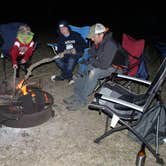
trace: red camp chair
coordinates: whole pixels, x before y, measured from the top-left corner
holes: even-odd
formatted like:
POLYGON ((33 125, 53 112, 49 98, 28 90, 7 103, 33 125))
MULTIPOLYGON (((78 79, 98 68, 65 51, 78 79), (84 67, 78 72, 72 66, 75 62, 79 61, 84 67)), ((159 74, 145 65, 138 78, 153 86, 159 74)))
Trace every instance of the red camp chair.
POLYGON ((145 41, 146 40, 142 39, 137 40, 128 35, 124 33, 122 37, 122 47, 128 54, 129 65, 128 66, 128 70, 127 74, 130 76, 134 76, 134 78, 137 74, 137 72, 139 68, 139 64, 141 63, 141 56, 143 53, 145 46, 145 41))
MULTIPOLYGON (((122 36, 122 43, 113 61, 113 62, 112 66, 118 70, 122 70, 122 73, 128 76, 133 77, 145 80, 147 80, 148 76, 148 71, 145 62, 144 52, 145 48, 145 40, 143 39, 135 39, 127 34, 124 33, 122 36), (126 61, 126 58, 128 62, 123 62, 126 61), (117 64, 114 62, 118 62, 117 64)), ((99 80, 99 85, 95 90, 95 91, 99 89, 102 85, 104 83, 110 80, 117 82, 115 83, 120 83, 121 85, 126 87, 131 88, 131 82, 127 80, 126 81, 119 79, 117 80, 116 76, 117 72, 113 73, 110 76, 103 80, 99 80)), ((140 91, 140 88, 136 86, 137 90, 137 92, 140 91)))

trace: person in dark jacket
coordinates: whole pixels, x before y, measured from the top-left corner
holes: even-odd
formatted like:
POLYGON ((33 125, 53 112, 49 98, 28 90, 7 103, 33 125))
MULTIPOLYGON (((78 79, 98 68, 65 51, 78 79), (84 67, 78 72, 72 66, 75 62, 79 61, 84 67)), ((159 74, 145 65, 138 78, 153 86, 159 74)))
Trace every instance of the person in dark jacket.
POLYGON ((73 72, 77 63, 78 59, 83 55, 84 51, 84 50, 87 46, 86 42, 85 41, 81 35, 79 33, 72 31, 67 23, 68 22, 63 21, 58 24, 59 32, 59 39, 57 42, 57 53, 61 53, 65 51, 65 52, 62 57, 55 60, 56 65, 61 69, 61 74, 59 75, 55 75, 51 76, 51 80, 55 81, 56 80, 58 81, 63 80, 67 80, 71 81, 73 78, 73 72))
POLYGON ((116 70, 112 66, 112 62, 116 53, 118 49, 118 45, 114 40, 112 37, 112 33, 104 25, 100 23, 97 23, 92 26, 91 25, 90 31, 87 37, 93 41, 93 43, 90 49, 89 50, 90 58, 87 63, 88 63, 88 73, 85 75, 76 79, 74 86, 74 94, 71 96, 64 99, 63 101, 67 106, 67 110, 72 111, 78 110, 78 109, 87 104, 87 100, 89 95, 93 92, 98 82, 98 80, 106 77, 116 70))

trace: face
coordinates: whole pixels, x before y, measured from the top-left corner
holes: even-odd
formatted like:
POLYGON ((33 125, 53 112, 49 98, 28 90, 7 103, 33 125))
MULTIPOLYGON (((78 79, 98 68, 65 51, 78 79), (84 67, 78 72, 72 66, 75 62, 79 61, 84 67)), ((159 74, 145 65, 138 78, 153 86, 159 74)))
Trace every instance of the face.
POLYGON ((66 27, 60 27, 60 33, 64 35, 64 36, 68 36, 70 33, 68 28, 66 27))
POLYGON ((97 34, 90 39, 95 43, 93 44, 97 44, 96 45, 102 42, 104 37, 104 34, 102 32, 101 34, 97 34))

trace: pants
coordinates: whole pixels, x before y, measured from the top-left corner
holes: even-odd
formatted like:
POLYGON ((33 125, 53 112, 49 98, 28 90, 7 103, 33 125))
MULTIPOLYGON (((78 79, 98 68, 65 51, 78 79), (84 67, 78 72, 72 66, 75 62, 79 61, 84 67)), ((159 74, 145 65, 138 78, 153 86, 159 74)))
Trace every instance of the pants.
POLYGON ((117 70, 111 67, 105 70, 97 68, 91 67, 93 66, 88 66, 89 70, 89 73, 85 75, 78 77, 76 81, 75 80, 74 89, 74 95, 82 102, 86 103, 87 101, 88 96, 91 94, 97 85, 99 79, 101 79, 111 75, 112 72, 116 72, 114 71, 117 70))
POLYGON ((20 69, 22 69, 25 73, 26 74, 27 73, 27 69, 31 64, 31 56, 29 59, 25 64, 21 64, 21 61, 22 57, 17 57, 17 63, 18 67, 16 71, 16 77, 18 78, 19 77, 20 69))
POLYGON ((60 68, 62 72, 61 76, 65 79, 72 79, 73 75, 73 72, 78 61, 78 60, 82 54, 81 53, 79 54, 72 55, 70 54, 64 54, 66 55, 62 58, 59 58, 55 60, 56 65, 60 68))

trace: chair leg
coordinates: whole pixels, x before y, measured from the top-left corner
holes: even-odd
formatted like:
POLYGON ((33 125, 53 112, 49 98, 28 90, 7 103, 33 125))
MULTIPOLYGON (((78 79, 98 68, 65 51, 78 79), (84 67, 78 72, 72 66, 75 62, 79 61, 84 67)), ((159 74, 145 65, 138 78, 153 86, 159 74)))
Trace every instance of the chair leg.
POLYGON ((2 84, 4 84, 5 88, 6 91, 7 89, 7 80, 6 67, 6 60, 4 56, 2 59, 3 73, 3 79, 2 84))
POLYGON ((121 126, 119 127, 109 129, 111 130, 105 131, 105 133, 104 134, 94 140, 94 142, 99 144, 101 140, 115 132, 120 131, 128 128, 125 126, 121 126))
POLYGON ((160 155, 156 153, 156 152, 152 147, 144 138, 145 137, 143 137, 136 131, 130 126, 126 123, 122 121, 120 122, 127 127, 132 133, 138 137, 138 138, 146 147, 152 154, 156 159, 156 162, 159 164, 163 165, 164 163, 164 161, 161 157, 160 159, 160 155))

